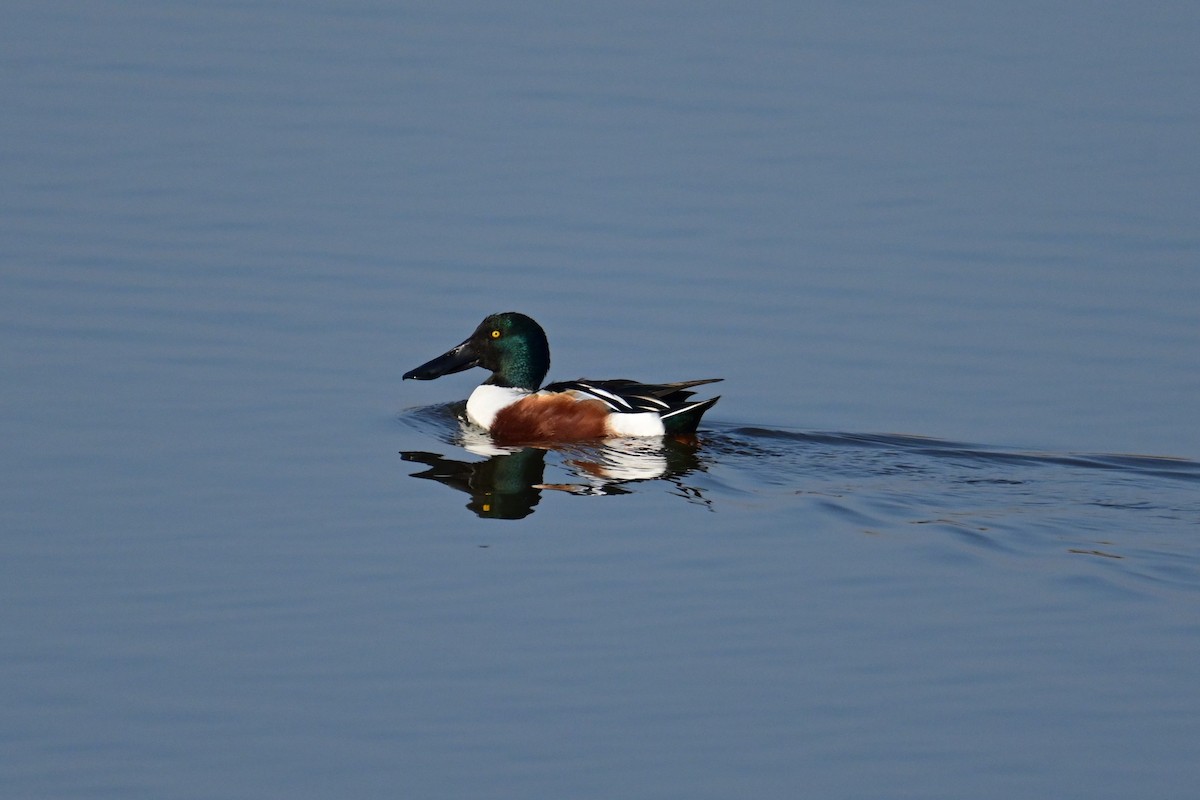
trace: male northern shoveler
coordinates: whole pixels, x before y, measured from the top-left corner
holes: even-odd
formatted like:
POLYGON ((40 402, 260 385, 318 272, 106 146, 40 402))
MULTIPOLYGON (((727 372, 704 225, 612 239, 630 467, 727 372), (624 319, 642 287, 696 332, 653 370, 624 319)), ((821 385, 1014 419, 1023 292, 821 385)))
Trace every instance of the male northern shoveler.
POLYGON ((402 375, 404 379, 430 380, 478 366, 492 371, 491 377, 473 391, 467 403, 467 419, 486 430, 499 442, 546 442, 596 439, 625 436, 693 435, 704 412, 715 404, 719 397, 691 403, 691 387, 722 380, 710 379, 651 385, 624 379, 600 381, 582 380, 552 383, 538 390, 550 367, 549 341, 539 323, 524 314, 509 312, 489 315, 465 341, 444 354, 402 375))

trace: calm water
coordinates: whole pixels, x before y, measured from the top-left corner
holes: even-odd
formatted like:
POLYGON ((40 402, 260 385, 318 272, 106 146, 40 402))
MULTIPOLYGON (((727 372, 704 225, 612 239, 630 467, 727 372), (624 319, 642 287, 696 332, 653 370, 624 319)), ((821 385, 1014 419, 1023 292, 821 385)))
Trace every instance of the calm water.
POLYGON ((1193 3, 925 4, 600 5, 448 4, 307 3, 12 3, 0 33, 0 439, 0 795, 17 798, 490 797, 1184 798, 1200 783, 1200 301, 1198 10, 1193 3), (479 372, 416 385, 399 375, 461 340, 486 313, 514 308, 538 318, 551 334, 555 377, 726 378, 696 446, 642 442, 497 452, 457 420, 479 372))

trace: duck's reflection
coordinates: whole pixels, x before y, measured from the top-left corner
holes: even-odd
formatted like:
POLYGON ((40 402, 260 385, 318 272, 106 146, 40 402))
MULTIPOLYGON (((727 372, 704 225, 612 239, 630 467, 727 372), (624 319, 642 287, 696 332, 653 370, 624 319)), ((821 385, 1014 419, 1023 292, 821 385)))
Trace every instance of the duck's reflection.
POLYGON ((656 439, 632 439, 612 440, 589 446, 498 448, 484 435, 476 436, 464 435, 460 443, 466 451, 484 456, 484 460, 462 460, 424 451, 401 451, 402 459, 429 467, 411 477, 434 480, 469 494, 468 508, 480 517, 503 519, 521 519, 530 515, 546 489, 580 495, 615 495, 628 493, 627 485, 636 481, 665 480, 672 482, 678 493, 689 501, 707 503, 700 489, 686 485, 683 479, 689 474, 702 469, 696 440, 656 439), (566 471, 569 479, 565 482, 547 483, 544 476, 547 456, 552 454, 555 463, 566 471))

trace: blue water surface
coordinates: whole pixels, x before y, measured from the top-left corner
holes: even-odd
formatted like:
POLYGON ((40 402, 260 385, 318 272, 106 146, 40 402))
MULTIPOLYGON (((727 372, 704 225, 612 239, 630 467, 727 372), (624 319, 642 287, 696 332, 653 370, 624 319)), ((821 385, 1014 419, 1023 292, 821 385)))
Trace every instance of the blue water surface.
POLYGON ((1196 199, 1200 14, 1193 3, 1011 3, 988 9, 951 3, 571 4, 185 3, 11 3, 0 31, 0 442, 0 796, 26 798, 489 797, 1186 798, 1200 785, 1200 426, 1200 275, 1196 199), (502 449, 461 423, 461 405, 482 371, 416 384, 399 376, 462 340, 486 313, 514 309, 533 315, 550 333, 553 378, 725 379, 696 442, 618 442, 502 449))

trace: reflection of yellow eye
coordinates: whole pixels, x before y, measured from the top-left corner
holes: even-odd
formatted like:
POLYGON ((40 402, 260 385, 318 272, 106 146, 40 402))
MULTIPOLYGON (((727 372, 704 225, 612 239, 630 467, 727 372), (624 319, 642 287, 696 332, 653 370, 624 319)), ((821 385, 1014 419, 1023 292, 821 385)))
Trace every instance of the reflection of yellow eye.
POLYGON ((492 330, 491 332, 491 336, 493 339, 497 339, 501 336, 501 332, 498 330, 492 330))

